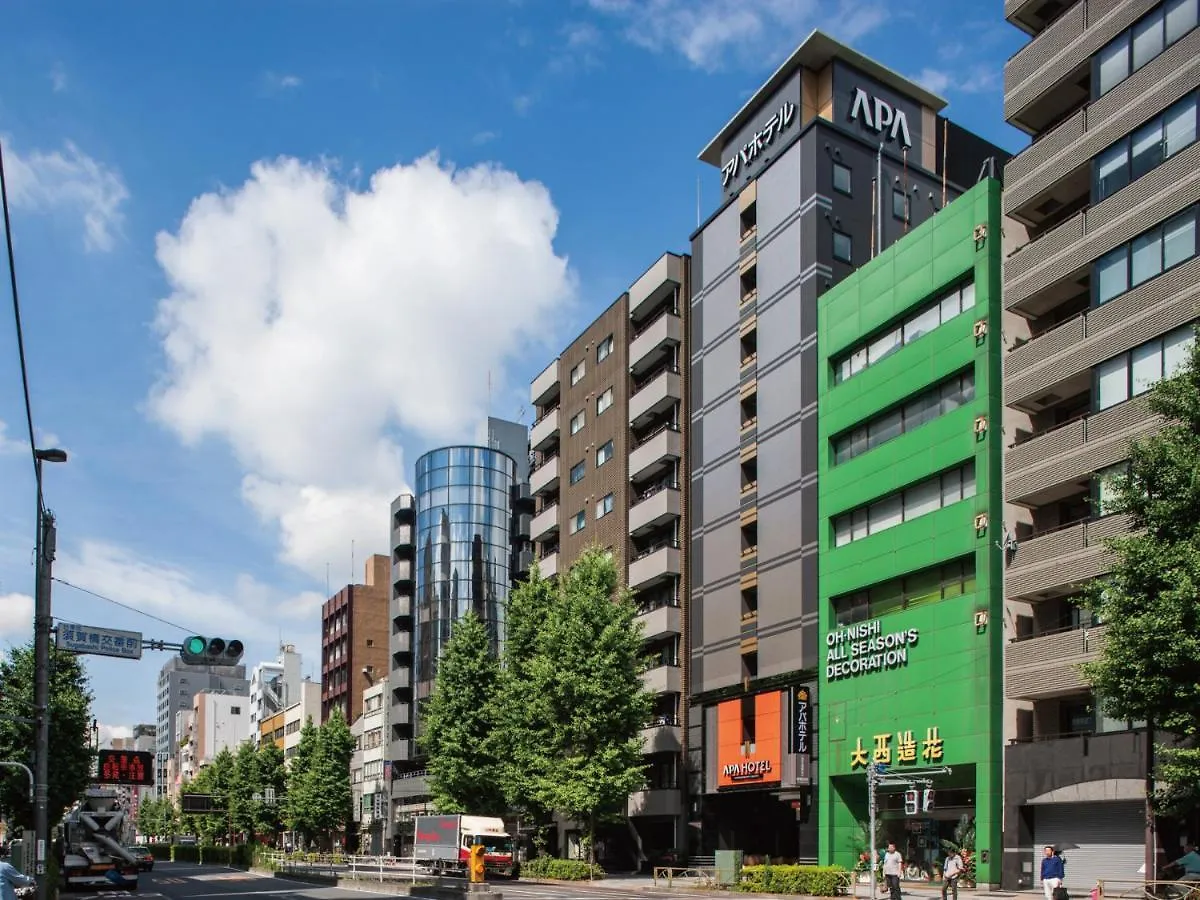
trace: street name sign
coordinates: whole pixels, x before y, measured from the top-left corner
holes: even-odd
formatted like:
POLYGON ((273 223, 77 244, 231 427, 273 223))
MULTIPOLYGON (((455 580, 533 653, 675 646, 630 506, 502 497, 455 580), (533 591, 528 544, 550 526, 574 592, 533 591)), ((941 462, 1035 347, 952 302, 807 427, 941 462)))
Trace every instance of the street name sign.
POLYGON ((142 655, 142 636, 140 632, 123 631, 69 623, 59 622, 56 627, 57 638, 56 645, 58 649, 81 654, 97 655, 127 659, 140 659, 142 655))

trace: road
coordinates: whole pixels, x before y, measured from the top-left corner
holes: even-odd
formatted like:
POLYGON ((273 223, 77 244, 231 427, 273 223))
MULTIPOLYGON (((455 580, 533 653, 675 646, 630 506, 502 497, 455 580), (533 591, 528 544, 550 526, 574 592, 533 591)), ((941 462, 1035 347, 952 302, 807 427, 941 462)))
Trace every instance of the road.
MULTIPOLYGON (((148 900, 259 900, 369 900, 397 895, 372 891, 370 882, 363 881, 363 890, 325 887, 223 867, 158 861, 153 872, 141 874, 139 891, 133 895, 117 892, 105 892, 101 894, 62 895, 63 899, 79 897, 83 900, 134 900, 139 897, 148 900)), ((692 899, 698 897, 711 899, 712 893, 696 893, 684 890, 639 891, 647 880, 639 878, 637 887, 613 883, 585 887, 499 882, 495 885, 505 900, 619 900, 631 897, 692 899)))

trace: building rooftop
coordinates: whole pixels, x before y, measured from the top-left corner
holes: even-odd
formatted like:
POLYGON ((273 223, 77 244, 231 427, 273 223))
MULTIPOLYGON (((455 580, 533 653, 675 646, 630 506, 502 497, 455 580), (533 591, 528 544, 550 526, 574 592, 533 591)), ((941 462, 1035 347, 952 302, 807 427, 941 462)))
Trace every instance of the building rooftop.
POLYGON ((818 30, 814 30, 750 98, 699 154, 698 160, 720 167, 722 148, 750 119, 760 108, 769 96, 799 69, 820 70, 834 59, 838 59, 860 70, 883 85, 911 98, 939 113, 945 107, 948 101, 920 85, 818 30))

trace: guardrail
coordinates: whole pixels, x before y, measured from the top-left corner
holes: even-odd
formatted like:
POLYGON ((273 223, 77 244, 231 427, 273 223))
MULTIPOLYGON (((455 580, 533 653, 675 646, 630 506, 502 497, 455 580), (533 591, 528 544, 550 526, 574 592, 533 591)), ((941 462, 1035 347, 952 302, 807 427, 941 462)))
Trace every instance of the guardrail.
POLYGON ((431 875, 415 857, 326 854, 311 854, 291 855, 279 853, 267 855, 274 871, 284 874, 323 876, 336 879, 371 880, 381 882, 392 880, 408 881, 415 884, 418 879, 428 880, 431 875))
POLYGON ((664 879, 668 887, 673 887, 675 879, 687 880, 696 886, 711 887, 716 887, 716 871, 715 867, 698 866, 686 867, 659 866, 653 868, 653 878, 656 888, 660 879, 664 879))
POLYGON ((1098 898, 1120 898, 1120 900, 1200 900, 1200 882, 1175 880, 1169 881, 1147 881, 1140 879, 1102 879, 1097 882, 1098 898))

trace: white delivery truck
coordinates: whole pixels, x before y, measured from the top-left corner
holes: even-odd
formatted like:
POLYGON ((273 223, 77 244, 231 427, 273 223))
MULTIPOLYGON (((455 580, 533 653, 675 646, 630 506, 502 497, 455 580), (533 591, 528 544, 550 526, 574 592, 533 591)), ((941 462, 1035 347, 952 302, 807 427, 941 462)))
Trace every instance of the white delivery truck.
POLYGON ((485 869, 489 873, 511 878, 517 877, 519 868, 515 860, 513 838, 506 832, 503 820, 497 817, 465 815, 429 815, 415 817, 414 854, 418 863, 426 865, 436 874, 465 874, 471 846, 478 845, 484 846, 485 869))

